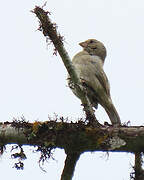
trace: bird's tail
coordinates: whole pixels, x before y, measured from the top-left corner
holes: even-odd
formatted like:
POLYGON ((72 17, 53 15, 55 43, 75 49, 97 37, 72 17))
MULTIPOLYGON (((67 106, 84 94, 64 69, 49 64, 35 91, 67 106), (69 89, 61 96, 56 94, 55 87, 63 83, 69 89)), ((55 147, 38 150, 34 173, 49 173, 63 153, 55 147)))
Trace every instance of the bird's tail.
POLYGON ((118 113, 112 102, 108 105, 110 106, 104 107, 110 119, 112 124, 115 125, 116 125, 120 126, 121 124, 120 118, 118 113))
POLYGON ((105 96, 101 96, 101 99, 99 99, 99 102, 102 102, 99 104, 101 104, 107 113, 109 117, 112 124, 113 125, 115 125, 120 126, 121 124, 120 118, 118 113, 112 102, 111 97, 105 96))

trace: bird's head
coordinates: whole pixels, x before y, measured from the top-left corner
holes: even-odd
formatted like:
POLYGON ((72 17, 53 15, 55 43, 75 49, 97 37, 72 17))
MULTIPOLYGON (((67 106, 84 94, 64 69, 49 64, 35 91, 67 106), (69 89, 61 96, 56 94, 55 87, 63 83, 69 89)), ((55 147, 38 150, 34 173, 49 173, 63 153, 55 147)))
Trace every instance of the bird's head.
POLYGON ((104 45, 99 41, 95 39, 89 39, 87 40, 78 44, 82 47, 84 47, 82 48, 90 54, 90 55, 94 55, 99 56, 104 62, 106 55, 106 49, 104 45))

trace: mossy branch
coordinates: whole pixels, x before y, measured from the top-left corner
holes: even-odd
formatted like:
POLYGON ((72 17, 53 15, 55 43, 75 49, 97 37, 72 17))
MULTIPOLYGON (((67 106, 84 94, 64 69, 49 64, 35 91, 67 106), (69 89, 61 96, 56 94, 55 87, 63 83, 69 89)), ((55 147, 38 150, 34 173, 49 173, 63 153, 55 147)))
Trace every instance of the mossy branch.
MULTIPOLYGON (((78 121, 77 123, 72 123, 65 122, 64 118, 62 117, 56 119, 44 122, 39 122, 29 123, 25 121, 15 120, 11 122, 0 123, 0 146, 4 148, 6 144, 10 144, 15 143, 13 144, 28 145, 34 145, 38 146, 38 150, 42 153, 40 160, 41 163, 52 156, 52 152, 55 148, 59 148, 64 149, 67 155, 63 172, 60 180, 66 180, 64 179, 70 180, 74 172, 75 167, 80 155, 84 152, 93 151, 101 151, 124 152, 143 152, 144 146, 144 126, 126 127, 128 126, 118 127, 114 127, 110 126, 97 128, 87 125, 82 121, 78 121), (73 159, 73 161, 70 160, 73 159)), ((135 153, 135 168, 134 168, 137 179, 134 180, 140 180, 138 175, 144 173, 141 167, 142 163, 140 153, 135 153)), ((3 148, 1 148, 1 153, 3 152, 3 148)))
POLYGON ((71 154, 74 152, 80 153, 88 151, 113 151, 136 152, 143 152, 144 146, 144 126, 137 126, 129 127, 125 126, 119 127, 113 127, 111 126, 107 127, 95 128, 85 124, 81 120, 76 123, 61 122, 61 117, 58 123, 54 120, 42 122, 36 122, 32 123, 15 121, 11 122, 0 123, 0 145, 12 144, 31 145, 35 145, 39 146, 43 145, 47 147, 60 148, 65 150, 66 154, 71 154))
POLYGON ((88 120, 91 125, 95 126, 100 127, 101 125, 97 120, 94 114, 94 112, 89 100, 85 92, 81 82, 76 73, 74 66, 73 66, 70 58, 65 48, 64 49, 63 39, 64 39, 57 31, 57 25, 54 23, 52 23, 49 17, 50 13, 47 11, 45 11, 41 8, 37 6, 36 6, 34 10, 32 12, 36 14, 36 15, 40 21, 40 25, 39 30, 41 30, 42 31, 44 36, 50 40, 53 44, 55 48, 54 54, 56 54, 58 50, 58 52, 70 76, 70 77, 74 84, 77 91, 80 96, 81 101, 83 106, 84 106, 84 110, 86 115, 86 119, 88 120))

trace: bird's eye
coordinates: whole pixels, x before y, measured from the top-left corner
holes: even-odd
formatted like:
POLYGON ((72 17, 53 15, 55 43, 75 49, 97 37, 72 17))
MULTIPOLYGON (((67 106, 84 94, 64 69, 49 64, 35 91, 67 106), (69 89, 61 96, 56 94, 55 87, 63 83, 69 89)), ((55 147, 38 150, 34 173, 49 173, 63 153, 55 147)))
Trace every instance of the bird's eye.
POLYGON ((95 41, 91 40, 90 39, 90 43, 93 43, 95 41))

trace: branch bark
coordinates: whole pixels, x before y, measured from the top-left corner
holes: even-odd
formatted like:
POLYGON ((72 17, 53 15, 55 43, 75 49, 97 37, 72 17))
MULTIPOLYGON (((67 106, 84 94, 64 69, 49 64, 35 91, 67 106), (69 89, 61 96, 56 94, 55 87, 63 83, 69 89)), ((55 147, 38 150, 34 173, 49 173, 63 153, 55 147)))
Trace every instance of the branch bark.
POLYGON ((81 121, 77 123, 72 123, 49 121, 44 122, 24 123, 17 122, 11 123, 6 122, 4 123, 0 123, 0 140, 1 144, 11 144, 13 143, 25 145, 25 144, 30 145, 43 145, 47 146, 51 145, 55 148, 61 148, 65 150, 67 154, 71 154, 74 152, 80 153, 88 151, 111 151, 116 152, 114 151, 135 152, 143 152, 144 146, 144 126, 122 127, 111 127, 113 126, 107 127, 95 128, 85 124, 81 121))
POLYGON ((95 126, 100 127, 101 125, 97 120, 94 114, 94 111, 86 94, 84 90, 84 88, 77 75, 75 69, 65 48, 64 47, 63 42, 63 38, 57 31, 57 27, 55 23, 52 23, 49 17, 49 12, 44 11, 42 8, 36 6, 34 10, 32 12, 36 14, 36 15, 40 21, 40 25, 39 30, 41 30, 46 37, 51 40, 51 41, 54 45, 55 49, 54 55, 58 50, 59 55, 60 55, 65 66, 70 76, 71 80, 72 80, 77 91, 80 96, 83 107, 84 105, 84 110, 86 115, 86 119, 88 120, 91 125, 95 126))
POLYGON ((140 152, 135 152, 135 160, 134 173, 134 177, 135 175, 134 180, 144 180, 144 170, 142 168, 142 161, 143 163, 142 157, 142 153, 140 152))
POLYGON ((66 157, 65 164, 61 177, 61 180, 71 180, 73 176, 76 164, 76 163, 78 160, 80 156, 80 153, 76 152, 72 153, 69 154, 69 152, 66 157))
POLYGON ((99 128, 86 125, 81 121, 75 123, 59 122, 55 122, 64 119, 62 118, 58 119, 44 122, 38 122, 30 123, 22 121, 22 122, 19 121, 0 123, 0 146, 2 147, 7 144, 12 144, 12 143, 16 144, 25 145, 36 145, 41 147, 45 147, 44 151, 46 154, 45 149, 48 149, 48 155, 50 158, 51 151, 52 149, 59 148, 64 149, 67 155, 63 172, 61 176, 61 180, 71 180, 74 172, 75 167, 80 155, 85 152, 91 151, 100 151, 123 152, 135 152, 135 169, 134 167, 135 180, 142 180, 142 175, 143 171, 141 167, 142 163, 141 158, 141 154, 138 152, 143 152, 144 146, 144 126, 124 127, 126 126, 120 127, 112 127, 114 126, 101 127, 99 128))

